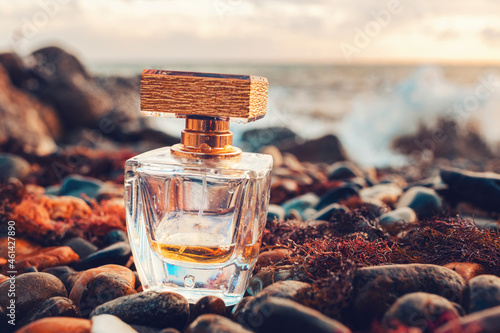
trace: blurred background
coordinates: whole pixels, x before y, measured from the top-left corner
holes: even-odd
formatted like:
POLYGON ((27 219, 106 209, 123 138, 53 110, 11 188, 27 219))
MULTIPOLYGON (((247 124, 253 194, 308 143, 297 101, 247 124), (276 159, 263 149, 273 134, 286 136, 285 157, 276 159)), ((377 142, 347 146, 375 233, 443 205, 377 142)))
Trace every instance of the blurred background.
POLYGON ((144 68, 260 75, 267 77, 270 83, 267 115, 263 120, 247 125, 232 125, 238 145, 247 150, 256 151, 269 144, 294 153, 301 159, 328 162, 348 158, 363 166, 393 167, 423 163, 453 164, 470 169, 492 169, 491 161, 499 152, 500 52, 500 3, 488 0, 397 1, 323 0, 304 1, 192 0, 179 1, 133 0, 88 1, 70 0, 0 0, 0 116, 0 146, 9 151, 46 155, 64 146, 82 144, 96 148, 133 147, 143 151, 153 145, 167 145, 175 142, 184 124, 180 119, 144 119, 139 116, 139 75, 144 68), (319 147, 314 155, 310 151, 310 146, 319 147))

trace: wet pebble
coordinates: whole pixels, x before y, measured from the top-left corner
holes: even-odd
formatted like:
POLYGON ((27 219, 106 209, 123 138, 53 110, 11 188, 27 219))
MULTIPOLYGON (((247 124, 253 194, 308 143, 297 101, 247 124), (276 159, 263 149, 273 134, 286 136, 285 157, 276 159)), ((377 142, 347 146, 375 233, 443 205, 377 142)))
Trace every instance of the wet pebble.
POLYGON ((29 163, 24 159, 16 155, 8 153, 0 153, 0 182, 4 182, 11 178, 16 178, 22 181, 27 177, 30 171, 31 167, 29 163))
POLYGON ((361 327, 366 327, 374 320, 380 320, 391 305, 400 297, 406 294, 416 292, 425 292, 440 295, 453 302, 460 303, 465 282, 461 276, 453 271, 441 266, 426 264, 401 264, 397 265, 387 265, 361 268, 356 270, 352 283, 353 289, 351 300, 351 312, 354 316, 353 320, 355 324, 361 327))
POLYGON ((217 333, 221 332, 230 333, 250 333, 251 331, 247 330, 239 324, 229 319, 219 315, 215 314, 205 314, 200 316, 189 325, 185 332, 188 333, 217 333))
POLYGON ((122 230, 111 230, 104 236, 103 241, 104 245, 107 246, 111 245, 118 242, 128 242, 128 237, 126 232, 122 230))
POLYGON ((145 325, 153 327, 162 328, 171 327, 181 329, 186 325, 189 315, 189 306, 187 300, 182 296, 178 294, 170 292, 164 292, 148 291, 122 297, 108 302, 98 307, 91 313, 90 318, 102 314, 108 314, 115 315, 128 324, 145 325))
POLYGON ((416 213, 411 208, 407 207, 401 207, 386 213, 379 217, 379 225, 387 231, 392 234, 397 234, 400 230, 403 227, 418 221, 416 213))
POLYGON ((111 273, 100 273, 90 280, 88 282, 83 290, 79 305, 80 310, 83 317, 87 317, 96 307, 119 297, 137 293, 134 287, 130 282, 115 274, 111 273))
POLYGON ((253 308, 252 315, 248 317, 248 321, 243 324, 262 333, 288 332, 292 333, 315 332, 328 332, 347 333, 351 332, 349 328, 337 321, 328 317, 317 311, 288 299, 270 297, 263 300, 253 308))
POLYGON ((56 266, 58 267, 53 267, 45 269, 43 272, 51 274, 55 276, 61 280, 66 288, 66 289, 68 291, 68 295, 70 293, 76 281, 79 277, 80 273, 75 271, 73 268, 66 266, 56 266))
POLYGON ((329 221, 334 215, 347 213, 350 210, 345 206, 337 203, 333 203, 325 207, 310 217, 311 220, 318 220, 329 221))
POLYGON ((69 298, 76 304, 80 304, 81 297, 84 290, 88 282, 96 276, 101 273, 112 273, 119 276, 125 280, 131 285, 135 285, 135 276, 133 272, 129 269, 125 267, 117 265, 106 265, 99 267, 87 270, 88 271, 81 272, 72 289, 69 298))
POLYGON ((223 300, 215 296, 206 296, 199 299, 194 306, 194 316, 199 316, 205 314, 213 314, 222 316, 226 315, 226 308, 225 304, 223 300))
POLYGON ((16 331, 16 333, 46 333, 50 332, 65 333, 91 333, 91 321, 86 319, 65 317, 50 317, 37 320, 23 327, 16 331))
POLYGON ((455 262, 447 264, 443 266, 456 272, 467 282, 476 276, 484 274, 488 274, 488 270, 483 266, 477 263, 470 263, 455 262))
POLYGON ((92 325, 91 329, 91 333, 107 333, 111 332, 128 333, 135 333, 137 332, 134 328, 129 325, 125 323, 119 318, 115 316, 107 314, 101 314, 103 315, 94 316, 91 320, 92 325))
POLYGON ((66 297, 61 297, 59 296, 50 298, 37 305, 29 310, 29 312, 24 315, 19 323, 20 327, 26 325, 39 319, 50 317, 72 317, 76 318, 81 317, 77 307, 73 303, 70 299, 66 297))
POLYGON ((340 161, 335 163, 331 166, 331 170, 328 175, 328 180, 339 180, 350 179, 359 177, 363 177, 363 172, 358 166, 353 163, 349 161, 340 161))
POLYGON ((131 255, 131 251, 129 243, 124 241, 115 243, 100 250, 91 254, 74 265, 77 270, 83 270, 92 268, 104 265, 109 264, 125 265, 128 261, 131 255))
POLYGON ((312 193, 308 193, 303 195, 302 195, 289 200, 283 203, 282 206, 285 211, 286 215, 289 215, 291 210, 296 210, 301 214, 305 209, 313 207, 319 202, 319 198, 316 194, 312 193))
POLYGON ((344 186, 337 188, 331 190, 324 195, 323 196, 315 207, 315 209, 320 210, 324 208, 333 203, 338 203, 343 200, 347 199, 354 196, 358 196, 358 190, 356 186, 352 185, 344 185, 344 186))
POLYGON ((84 259, 85 258, 89 255, 97 251, 98 247, 88 241, 84 239, 79 237, 75 237, 67 241, 64 245, 70 247, 75 253, 79 255, 80 259, 84 259))
POLYGON ((59 195, 64 196, 71 196, 79 198, 82 198, 81 194, 83 194, 92 199, 96 197, 99 191, 103 184, 100 180, 88 177, 84 177, 79 175, 73 175, 66 177, 63 181, 59 195))
MULTIPOLYGON (((28 311, 42 302, 52 297, 60 296, 67 297, 67 292, 63 284, 59 279, 52 275, 47 273, 40 272, 38 273, 25 273, 17 276, 15 280, 16 298, 16 308, 17 318, 21 318, 28 311)), ((7 295, 11 284, 11 280, 7 280, 0 284, 0 295, 7 295)), ((0 306, 6 309, 11 299, 7 297, 0 297, 0 306)))
POLYGON ((416 292, 402 296, 388 309, 383 318, 382 323, 382 327, 386 330, 396 330, 403 325, 409 327, 416 327, 425 332, 433 332, 435 328, 441 326, 449 320, 460 317, 459 311, 455 308, 459 305, 454 304, 443 297, 437 295, 421 292, 416 292))
POLYGON ((493 275, 481 275, 471 279, 467 284, 467 286, 464 292, 463 304, 465 309, 468 313, 472 313, 488 309, 496 306, 500 306, 500 278, 493 275))
POLYGON ((412 187, 403 194, 397 203, 396 208, 407 207, 413 209, 419 218, 427 218, 441 213, 442 209, 442 202, 441 198, 437 195, 436 191, 432 189, 423 187, 412 187))

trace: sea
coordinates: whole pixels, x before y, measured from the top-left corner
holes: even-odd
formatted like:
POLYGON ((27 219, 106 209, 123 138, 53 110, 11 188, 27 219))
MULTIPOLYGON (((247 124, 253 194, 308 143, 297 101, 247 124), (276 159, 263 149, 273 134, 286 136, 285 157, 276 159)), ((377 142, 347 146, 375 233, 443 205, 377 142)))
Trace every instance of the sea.
MULTIPOLYGON (((411 65, 364 64, 360 65, 300 64, 149 64, 142 63, 128 64, 99 64, 90 64, 89 69, 94 75, 131 77, 140 75, 142 69, 148 68, 203 72, 257 75, 267 77, 269 82, 268 111, 264 119, 248 124, 234 124, 231 128, 237 142, 245 130, 281 126, 289 128, 305 140, 317 138, 329 134, 337 135, 351 158, 362 166, 395 166, 402 161, 401 157, 391 149, 391 143, 397 136, 415 134, 421 125, 434 126, 441 117, 453 118, 464 129, 472 127, 479 132, 485 141, 495 147, 499 147, 500 137, 500 65, 427 64, 411 65)), ((185 125, 181 120, 170 119, 159 122, 159 128, 176 136, 185 125)))

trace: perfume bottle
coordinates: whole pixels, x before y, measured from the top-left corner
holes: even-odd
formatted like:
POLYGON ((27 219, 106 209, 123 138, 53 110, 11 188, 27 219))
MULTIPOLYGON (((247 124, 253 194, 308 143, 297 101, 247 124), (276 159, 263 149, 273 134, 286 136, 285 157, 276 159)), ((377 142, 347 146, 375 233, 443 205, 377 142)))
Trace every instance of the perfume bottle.
POLYGON ((238 303, 243 296, 258 255, 268 209, 272 162, 272 157, 268 155, 243 152, 232 145, 232 134, 229 130, 229 121, 247 122, 257 120, 266 114, 268 79, 254 76, 198 73, 157 70, 145 70, 141 77, 141 112, 147 116, 168 116, 185 119, 186 127, 181 134, 181 143, 147 152, 126 161, 125 176, 125 191, 127 226, 135 264, 144 290, 166 290, 182 294, 192 303, 207 295, 219 296, 228 306, 238 303))

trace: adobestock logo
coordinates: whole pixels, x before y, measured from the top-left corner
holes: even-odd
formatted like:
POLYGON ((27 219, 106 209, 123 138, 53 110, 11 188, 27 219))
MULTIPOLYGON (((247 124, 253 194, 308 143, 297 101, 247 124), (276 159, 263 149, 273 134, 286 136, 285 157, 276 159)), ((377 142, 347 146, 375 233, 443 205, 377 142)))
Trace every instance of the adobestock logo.
POLYGON ((8 34, 8 39, 11 46, 18 54, 27 47, 27 42, 35 37, 40 31, 42 29, 49 24, 50 20, 59 14, 61 10, 61 6, 70 2, 72 0, 39 0, 37 1, 39 9, 30 17, 23 17, 21 24, 17 29, 15 29, 8 34))

